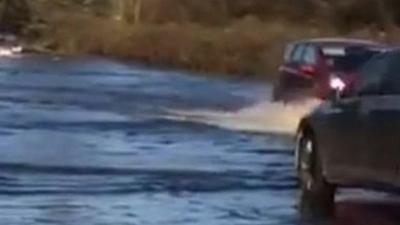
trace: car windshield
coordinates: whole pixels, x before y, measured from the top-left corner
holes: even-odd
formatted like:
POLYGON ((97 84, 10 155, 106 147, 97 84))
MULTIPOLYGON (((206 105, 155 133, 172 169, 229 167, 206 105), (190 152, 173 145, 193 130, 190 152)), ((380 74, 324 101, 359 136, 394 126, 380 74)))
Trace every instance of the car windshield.
POLYGON ((334 70, 340 72, 350 72, 354 71, 358 69, 376 54, 380 52, 379 50, 367 49, 354 49, 334 48, 329 49, 324 49, 324 56, 326 57, 328 65, 334 70))

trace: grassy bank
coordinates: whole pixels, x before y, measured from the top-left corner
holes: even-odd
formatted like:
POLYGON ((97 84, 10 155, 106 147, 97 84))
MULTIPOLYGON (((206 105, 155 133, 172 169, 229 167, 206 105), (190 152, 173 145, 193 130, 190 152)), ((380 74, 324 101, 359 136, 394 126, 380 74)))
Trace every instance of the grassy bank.
POLYGON ((250 77, 267 78, 273 78, 281 61, 284 47, 290 41, 311 37, 344 35, 345 36, 365 38, 376 38, 376 34, 366 28, 346 34, 340 34, 329 26, 311 26, 281 21, 259 21, 252 17, 241 19, 223 27, 206 26, 194 23, 176 24, 172 23, 166 24, 155 24, 145 23, 135 26, 119 21, 88 17, 74 17, 74 19, 57 23, 44 36, 50 47, 59 52, 71 54, 93 54, 132 59, 145 63, 188 69, 200 72, 244 75, 250 77))
POLYGON ((283 48, 287 42, 304 38, 326 36, 343 36, 360 37, 376 39, 381 29, 385 29, 391 38, 397 33, 397 14, 390 14, 383 16, 386 9, 395 8, 396 5, 385 5, 379 0, 282 0, 278 1, 274 0, 164 0, 58 0, 3 0, 13 6, 3 21, 7 26, 13 15, 31 15, 29 19, 24 19, 16 26, 31 44, 67 54, 96 54, 137 60, 145 63, 175 67, 210 73, 238 74, 255 77, 273 78, 282 57, 283 48), (29 5, 18 11, 18 6, 29 5), (362 6, 366 11, 357 10, 362 6))
POLYGON ((206 26, 194 23, 176 24, 172 23, 166 24, 142 24, 134 26, 120 21, 89 17, 74 17, 74 19, 56 23, 43 36, 42 42, 57 51, 72 54, 94 54, 133 59, 146 63, 158 65, 164 65, 202 72, 230 74, 237 74, 249 76, 266 77, 272 76, 281 60, 282 50, 287 42, 296 39, 317 36, 322 34, 331 36, 335 33, 326 28, 312 28, 286 23, 279 21, 262 22, 252 17, 248 17, 223 27, 206 26))

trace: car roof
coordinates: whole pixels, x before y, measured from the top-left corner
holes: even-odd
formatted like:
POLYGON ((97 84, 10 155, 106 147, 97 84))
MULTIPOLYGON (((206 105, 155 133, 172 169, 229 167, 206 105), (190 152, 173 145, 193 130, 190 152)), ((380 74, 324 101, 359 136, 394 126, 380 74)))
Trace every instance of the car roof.
POLYGON ((385 45, 369 40, 361 39, 341 38, 316 38, 314 39, 308 39, 300 41, 295 42, 294 44, 314 44, 322 46, 327 46, 331 45, 338 46, 368 46, 381 47, 385 47, 385 45))

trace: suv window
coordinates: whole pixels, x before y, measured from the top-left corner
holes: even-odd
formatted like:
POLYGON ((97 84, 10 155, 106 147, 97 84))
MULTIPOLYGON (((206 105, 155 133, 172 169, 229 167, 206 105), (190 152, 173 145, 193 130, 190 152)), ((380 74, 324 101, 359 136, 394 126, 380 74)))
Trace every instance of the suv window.
POLYGON ((344 72, 350 72, 355 71, 361 67, 361 66, 375 55, 379 53, 380 52, 374 51, 364 51, 366 52, 358 53, 350 53, 344 56, 338 56, 332 57, 334 56, 327 57, 327 59, 330 63, 330 64, 335 71, 344 72))
POLYGON ((302 62, 303 62, 307 64, 316 64, 317 62, 317 52, 315 47, 311 45, 309 45, 305 48, 302 62))
POLYGON ((389 67, 389 62, 387 53, 384 55, 380 55, 374 58, 361 69, 360 74, 360 80, 359 84, 355 88, 355 92, 360 95, 376 95, 381 93, 381 87, 384 76, 386 75, 389 67))
POLYGON ((302 61, 303 54, 305 49, 305 46, 302 44, 300 44, 296 46, 291 57, 291 60, 289 60, 293 63, 301 63, 302 61))
POLYGON ((383 78, 382 85, 382 90, 383 94, 392 95, 400 95, 400 54, 399 52, 389 53, 388 58, 389 64, 388 69, 383 78))
POLYGON ((292 44, 291 44, 287 46, 284 53, 284 61, 286 62, 290 62, 291 60, 291 56, 293 53, 293 51, 295 46, 292 44))

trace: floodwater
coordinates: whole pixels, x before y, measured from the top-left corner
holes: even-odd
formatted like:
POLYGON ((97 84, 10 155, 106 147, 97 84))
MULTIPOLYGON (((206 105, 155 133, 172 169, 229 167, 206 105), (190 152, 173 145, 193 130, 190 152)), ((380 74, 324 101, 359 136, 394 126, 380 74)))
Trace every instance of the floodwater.
MULTIPOLYGON (((229 79, 214 79, 177 72, 165 71, 93 57, 20 56, 22 57, 0 59, 0 220, 2 224, 15 225, 31 224, 140 225, 293 225, 326 224, 321 221, 304 221, 296 209, 297 188, 293 168, 293 145, 291 135, 300 116, 308 111, 314 105, 287 107, 269 103, 270 88, 267 84, 229 79)), ((395 225, 400 219, 400 202, 391 196, 355 191, 342 195, 338 202, 337 217, 327 224, 348 225, 395 225)))

